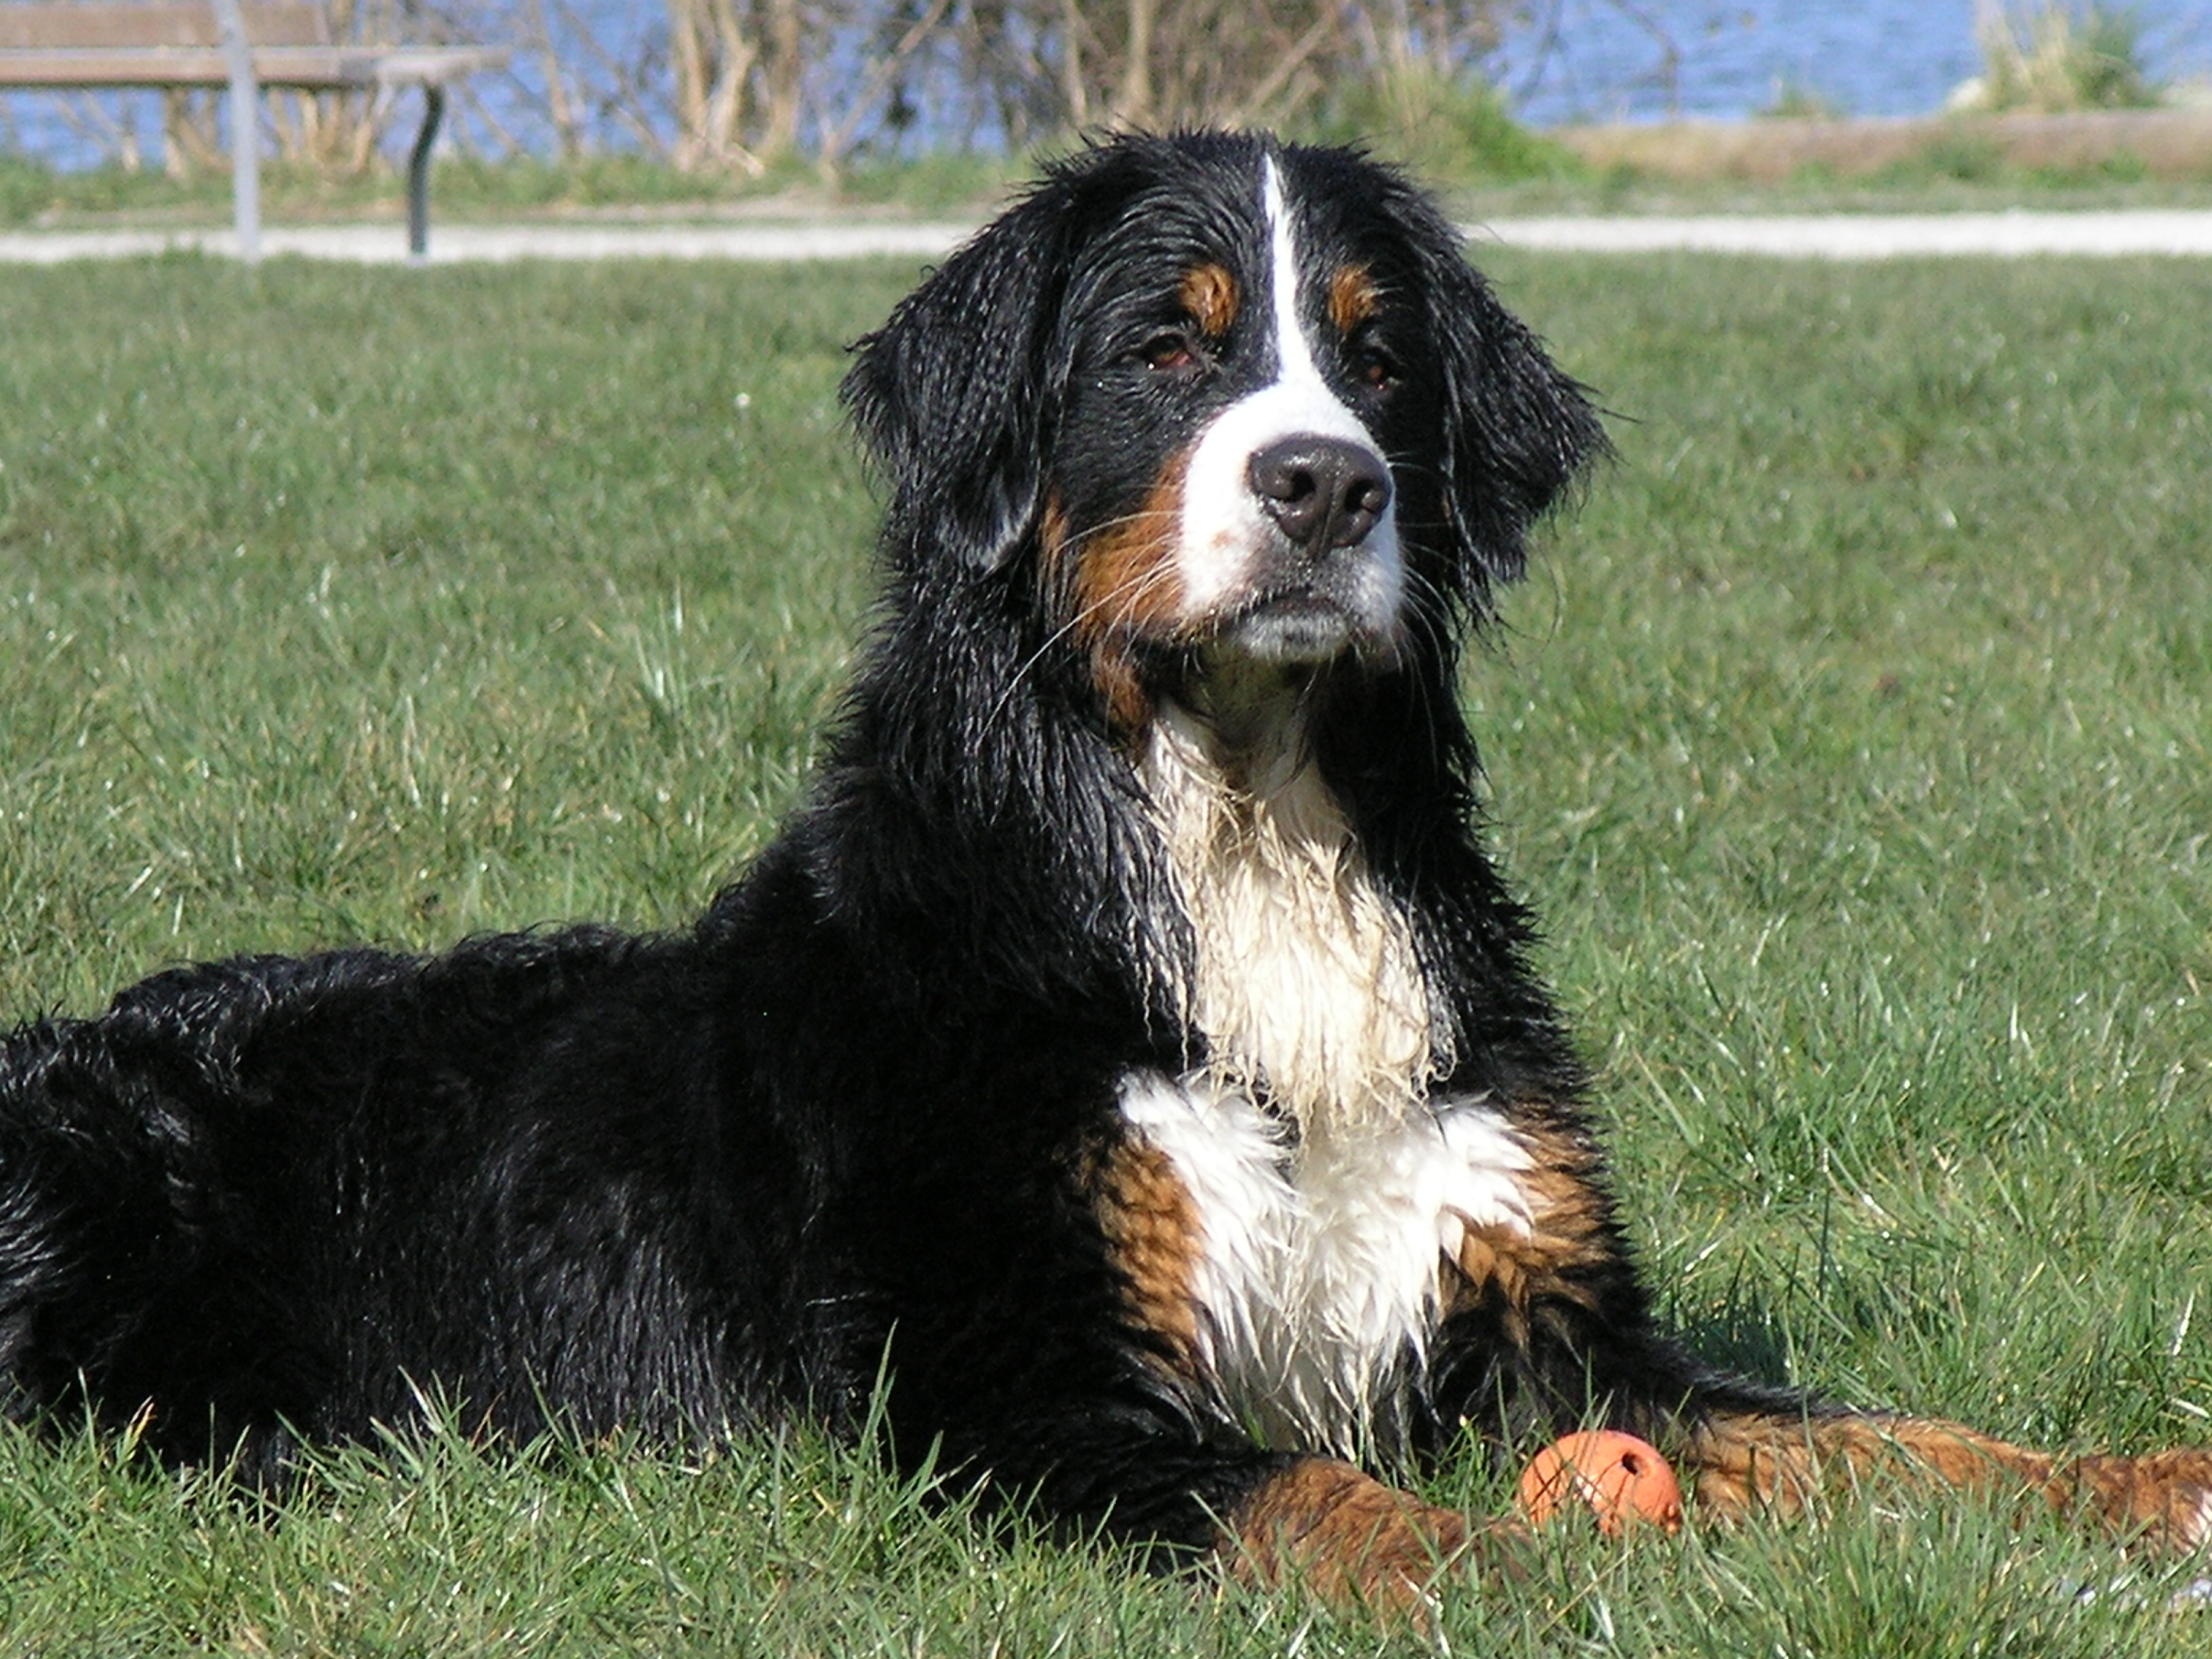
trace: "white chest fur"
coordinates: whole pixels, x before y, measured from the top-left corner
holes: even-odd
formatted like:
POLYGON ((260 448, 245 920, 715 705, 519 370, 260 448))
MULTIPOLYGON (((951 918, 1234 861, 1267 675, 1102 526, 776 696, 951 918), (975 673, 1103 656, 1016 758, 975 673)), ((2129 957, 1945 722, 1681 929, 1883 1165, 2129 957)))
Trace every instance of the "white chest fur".
POLYGON ((1197 946, 1194 982, 1186 988, 1188 1019, 1208 1039, 1213 1074, 1222 1082, 1266 1094, 1313 1142, 1401 1121, 1425 1093, 1436 1055, 1425 986, 1401 916, 1375 885, 1343 811, 1297 743, 1284 739, 1231 769, 1213 755, 1218 735, 1198 716, 1170 704, 1155 723, 1140 768, 1197 946))
POLYGON ((1377 1400, 1408 1362, 1419 1364, 1445 1295, 1443 1276, 1470 1226, 1530 1231, 1529 1153, 1494 1106, 1480 1099, 1431 1099, 1431 1081, 1444 1066, 1419 965, 1401 915, 1375 884, 1342 811, 1296 741, 1297 714, 1253 699, 1243 706, 1260 741, 1234 742, 1219 719, 1164 706, 1139 762, 1197 949, 1185 1014, 1207 1042, 1207 1065, 1186 1077, 1135 1073, 1124 1083, 1121 1107, 1130 1127, 1168 1158, 1189 1196, 1200 1237, 1190 1274, 1200 1361, 1229 1407, 1271 1444, 1361 1455, 1382 1428, 1377 1400))
POLYGON ((1121 1109, 1129 1126, 1168 1158, 1188 1192, 1199 1224, 1200 1250, 1191 1272, 1200 1361, 1229 1407, 1268 1444, 1358 1456, 1370 1450, 1377 1396, 1409 1360, 1418 1365, 1443 1300, 1442 1274, 1469 1227, 1530 1229, 1530 1207, 1520 1178, 1532 1160, 1499 1113, 1482 1101, 1459 1101, 1416 1108, 1399 1122, 1293 1148, 1282 1125, 1242 1092, 1204 1073, 1182 1079, 1133 1074, 1122 1088, 1121 1109))

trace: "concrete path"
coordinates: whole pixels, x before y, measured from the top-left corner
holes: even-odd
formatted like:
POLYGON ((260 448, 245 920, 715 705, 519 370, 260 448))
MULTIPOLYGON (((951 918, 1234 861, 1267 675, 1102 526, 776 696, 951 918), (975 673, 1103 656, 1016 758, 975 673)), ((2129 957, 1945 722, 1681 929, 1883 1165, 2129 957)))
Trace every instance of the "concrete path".
MULTIPOLYGON (((1849 215, 1503 218, 1468 227, 1471 245, 1612 252, 1679 249, 1825 258, 2039 254, 2212 256, 2212 211, 2146 210, 2104 212, 2019 212, 1903 216, 1849 215)), ((786 261, 891 256, 925 259, 942 257, 974 229, 972 223, 859 222, 809 223, 454 225, 432 228, 429 259, 432 264, 634 258, 786 261)), ((149 256, 177 249, 231 254, 236 245, 228 229, 32 231, 0 234, 0 264, 149 256)), ((404 234, 396 223, 263 228, 264 254, 369 264, 404 262, 404 234)))
MULTIPOLYGON (((974 230, 973 223, 862 222, 838 223, 613 224, 537 223, 432 225, 429 240, 429 263, 501 262, 528 258, 575 260, 632 258, 781 261, 839 259, 872 256, 942 257, 974 230)), ((0 262, 52 263, 71 259, 128 258, 185 249, 233 256, 238 243, 230 229, 185 229, 19 233, 0 236, 0 262)), ((406 262, 405 230, 397 222, 287 228, 264 224, 260 239, 264 258, 284 255, 366 264, 406 262)))
POLYGON ((1470 228, 1472 243, 1589 252, 1626 252, 1674 249, 1844 259, 1922 256, 2049 254, 2212 256, 2212 211, 2194 210, 1965 212, 1939 215, 1834 215, 1770 216, 1540 218, 1503 220, 1470 228))

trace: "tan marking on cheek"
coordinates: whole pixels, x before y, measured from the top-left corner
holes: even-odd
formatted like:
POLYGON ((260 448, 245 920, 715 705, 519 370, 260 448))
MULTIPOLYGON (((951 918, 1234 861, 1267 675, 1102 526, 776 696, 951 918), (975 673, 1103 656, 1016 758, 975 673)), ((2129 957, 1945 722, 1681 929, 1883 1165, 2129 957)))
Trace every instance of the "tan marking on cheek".
POLYGON ((1339 332, 1346 334, 1376 313, 1380 305, 1380 293, 1365 266, 1352 263, 1339 269, 1331 280, 1328 290, 1328 317, 1339 332))
POLYGON ((1092 653, 1092 678, 1105 702, 1109 727, 1118 738, 1127 740, 1146 728, 1156 710, 1153 699, 1126 646, 1105 644, 1092 653))
POLYGON ((1178 295, 1187 312, 1207 337, 1218 340, 1226 336, 1238 314, 1240 291, 1235 276, 1224 266, 1211 263, 1194 267, 1184 276, 1178 295))
POLYGON ((1122 1278, 1125 1309, 1134 1323, 1159 1339, 1166 1356, 1179 1370, 1189 1371, 1196 1366, 1198 1330, 1193 1279, 1202 1246, 1201 1230, 1191 1196, 1166 1154, 1141 1140, 1120 1141, 1102 1158, 1096 1172, 1096 1210, 1114 1262, 1122 1278))
POLYGON ((1073 555, 1072 635, 1091 654, 1093 679, 1106 700, 1109 719, 1119 732, 1133 732, 1149 722, 1152 708, 1135 663, 1132 647, 1140 640, 1172 638, 1182 629, 1184 592, 1177 561, 1188 454, 1176 455, 1137 510, 1082 541, 1073 555))
POLYGON ((1056 487, 1048 489, 1039 521, 1039 567, 1042 589, 1048 606, 1060 615, 1073 611, 1075 571, 1070 543, 1071 526, 1065 503, 1056 487))
POLYGON ((1040 521, 1040 534, 1044 554, 1048 561, 1058 563, 1065 554, 1069 532, 1069 523, 1066 506, 1057 489, 1048 492, 1040 521))

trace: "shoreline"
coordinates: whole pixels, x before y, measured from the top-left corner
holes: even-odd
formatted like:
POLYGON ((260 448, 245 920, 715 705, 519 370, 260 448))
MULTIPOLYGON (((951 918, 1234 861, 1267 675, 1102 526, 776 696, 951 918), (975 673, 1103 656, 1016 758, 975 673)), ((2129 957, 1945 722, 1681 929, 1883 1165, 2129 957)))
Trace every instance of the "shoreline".
POLYGON ((1631 169, 1649 179, 1672 181, 1735 180, 1757 184, 1781 184, 1809 169, 1822 169, 1839 178, 1859 178, 1897 166, 1929 160, 2075 172, 2117 167, 2138 169, 2144 179, 2212 179, 2212 109, 2190 106, 2056 113, 1966 113, 1853 118, 1759 118, 1592 125, 1534 129, 1596 170, 1631 169))

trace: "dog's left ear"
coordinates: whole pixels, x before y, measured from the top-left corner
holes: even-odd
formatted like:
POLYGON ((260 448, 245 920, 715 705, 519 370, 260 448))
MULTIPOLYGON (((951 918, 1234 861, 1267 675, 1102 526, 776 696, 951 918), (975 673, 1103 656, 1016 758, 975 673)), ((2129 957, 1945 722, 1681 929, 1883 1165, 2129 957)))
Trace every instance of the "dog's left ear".
POLYGON ((884 327, 860 340, 840 394, 891 488, 885 531, 887 550, 902 568, 946 556, 977 570, 994 570, 1012 556, 1036 526, 1042 507, 1046 464, 1068 370, 1057 325, 1075 232, 1063 180, 1049 179, 956 252, 897 307, 884 327))
POLYGON ((1469 586, 1463 597, 1480 606, 1492 583, 1516 580, 1524 571, 1527 532, 1592 460, 1609 452, 1605 433, 1582 386, 1555 367, 1529 330, 1504 307, 1462 253, 1455 233, 1437 215, 1424 243, 1424 290, 1433 310, 1428 323, 1440 354, 1445 434, 1445 501, 1462 554, 1461 574, 1469 586))

